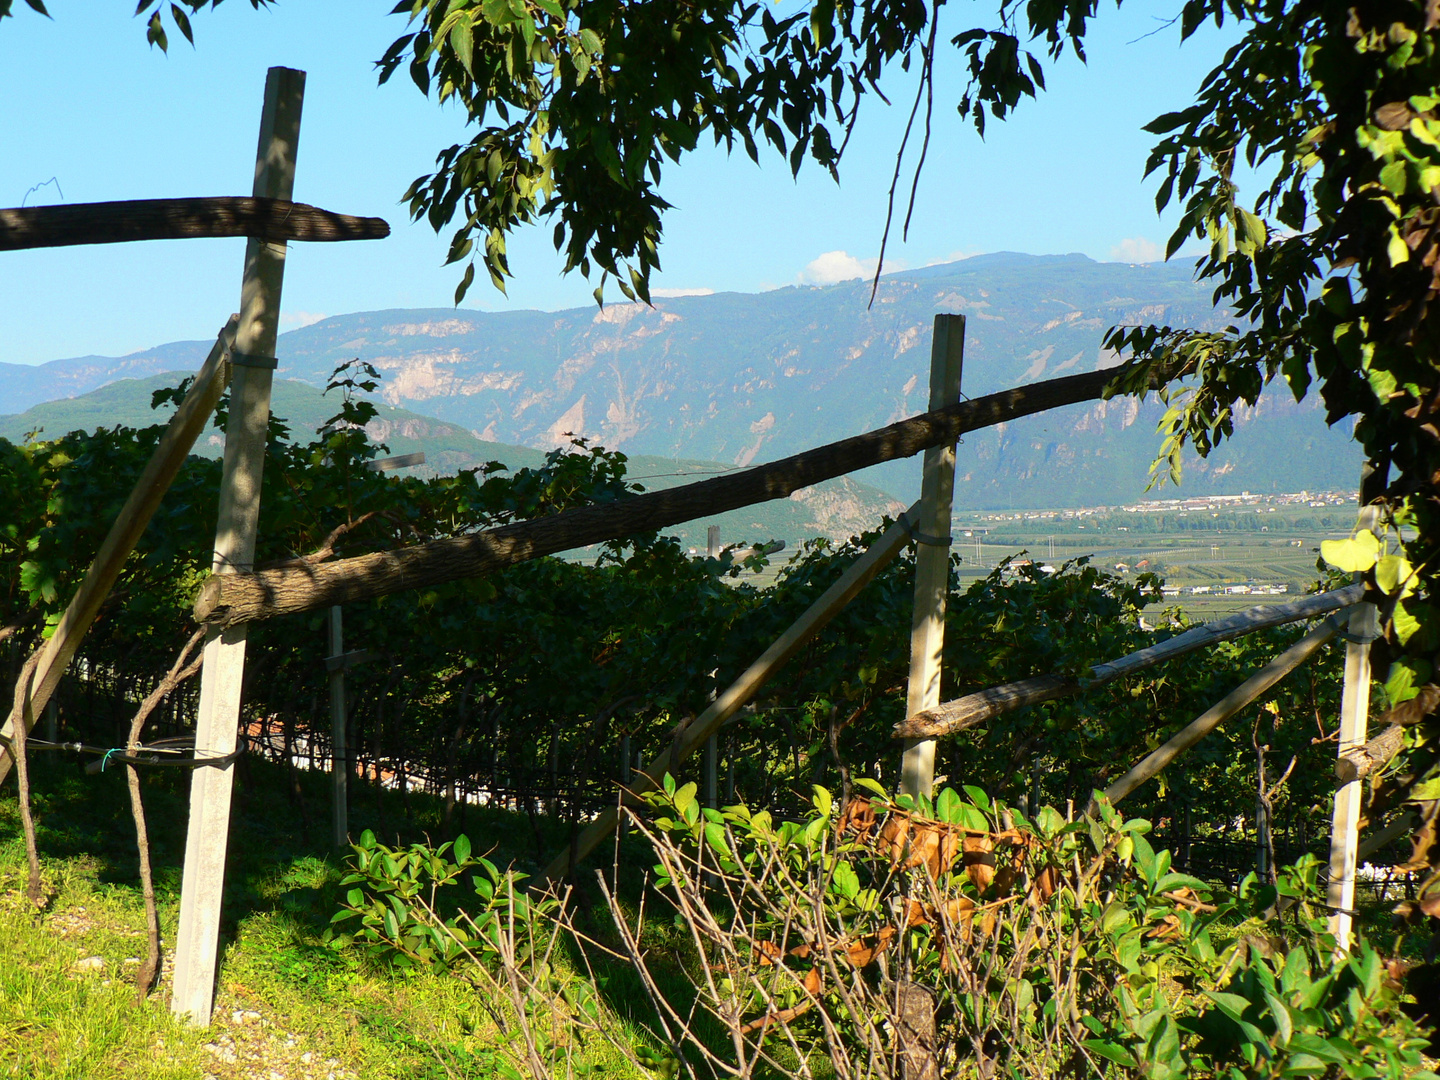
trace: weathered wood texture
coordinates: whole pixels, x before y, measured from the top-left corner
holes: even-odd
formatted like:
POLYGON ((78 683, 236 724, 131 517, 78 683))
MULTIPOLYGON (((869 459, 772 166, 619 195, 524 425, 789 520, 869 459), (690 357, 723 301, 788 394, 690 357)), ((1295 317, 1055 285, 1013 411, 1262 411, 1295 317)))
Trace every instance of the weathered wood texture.
MULTIPOLYGON (((901 1065, 901 1080, 940 1080, 941 1075, 936 1052, 936 1006, 934 992, 923 984, 911 981, 899 981, 895 987, 896 999, 895 1034, 901 1065)), ((984 1069, 978 1071, 981 1076, 986 1074, 984 1069)))
MULTIPOLYGON (((139 540, 198 437, 204 429, 225 386, 226 361, 235 340, 238 316, 231 316, 181 402, 51 636, 42 649, 31 690, 31 706, 36 716, 46 707, 61 678, 118 577, 121 568, 139 540)), ((18 701, 0 733, 8 740, 24 712, 18 701)), ((9 753, 0 746, 0 781, 4 780, 13 765, 9 753)))
MULTIPOLYGON (((954 442, 928 448, 923 455, 922 494, 916 525, 921 542, 916 555, 912 613, 910 665, 907 686, 907 713, 912 714, 940 704, 946 606, 950 576, 951 526, 956 453, 954 442)), ((963 365, 965 322, 964 315, 937 314, 933 324, 929 409, 941 409, 959 400, 963 365)), ((902 753, 900 787, 904 794, 930 796, 933 784, 935 747, 934 739, 907 740, 902 753)))
MULTIPOLYGON (((1334 799, 1326 897, 1330 913, 1328 926, 1340 949, 1349 951, 1359 842, 1359 820, 1364 791, 1361 783, 1356 780, 1338 784, 1334 799)), ((1378 620, 1375 604, 1365 603, 1352 608, 1348 625, 1351 637, 1346 648, 1339 731, 1339 758, 1364 745, 1368 737, 1368 714, 1372 679, 1369 642, 1378 635, 1378 620)), ((1362 504, 1357 528, 1379 532, 1379 511, 1377 506, 1365 503, 1364 494, 1370 485, 1372 469, 1367 462, 1361 479, 1362 504)))
MULTIPOLYGON (((193 771, 170 1010, 202 1028, 209 1025, 213 1008, 234 773, 234 762, 193 771)), ((254 561, 274 371, 266 367, 240 366, 233 371, 231 401, 226 433, 212 570, 223 573, 251 569, 254 561)), ((244 680, 248 625, 207 628, 195 741, 196 757, 228 758, 236 749, 244 680)), ((255 166, 254 193, 257 197, 289 200, 292 195, 305 81, 304 72, 277 67, 268 70, 255 166)), ((246 249, 236 352, 273 357, 277 338, 286 252, 286 242, 252 237, 246 249)))
MULTIPOLYGON (((1307 661, 1319 649, 1338 633, 1346 617, 1342 614, 1334 614, 1274 659, 1129 770, 1106 789, 1104 794, 1113 805, 1160 773, 1178 756, 1200 741, 1226 720, 1253 702, 1286 676, 1307 661)), ((1087 813, 1095 813, 1093 801, 1087 809, 1087 813)))
POLYGON ((282 199, 255 197, 204 197, 123 201, 0 209, 0 251, 168 239, 249 237, 272 241, 345 241, 387 238, 391 228, 383 219, 339 214, 282 199))
POLYGON ((1363 780, 1376 770, 1383 767, 1403 748, 1405 728, 1398 724, 1391 724, 1378 735, 1362 745, 1355 746, 1340 752, 1335 767, 1336 780, 1342 784, 1363 780))
POLYGON ((1288 604, 1254 607, 1236 615, 1198 626, 1163 642, 1093 668, 1088 679, 1078 680, 1058 675, 1046 675, 986 689, 918 713, 895 725, 894 736, 908 738, 954 734, 1018 708, 1078 694, 1092 687, 1135 673, 1198 649, 1272 627, 1316 617, 1359 603, 1364 594, 1364 586, 1358 583, 1338 590, 1307 597, 1288 604))
MULTIPOLYGON (((819 598, 692 722, 674 732, 669 746, 637 774, 630 773, 628 734, 622 738, 622 776, 626 778, 626 802, 637 802, 636 796, 657 786, 666 772, 672 772, 754 696, 783 665, 803 647, 905 548, 910 538, 906 527, 896 522, 884 533, 819 598)), ((618 808, 611 807, 589 824, 569 847, 554 858, 545 871, 545 880, 557 881, 569 876, 577 864, 617 828, 621 818, 618 808)), ((917 502, 906 514, 914 514, 919 507, 917 502)))
POLYGON ((468 535, 316 565, 210 577, 194 605, 198 621, 230 625, 356 601, 485 574, 535 558, 648 531, 766 501, 788 497, 793 491, 882 462, 912 456, 930 447, 951 443, 964 433, 1101 396, 1115 372, 1100 371, 1043 382, 966 401, 746 471, 468 535))

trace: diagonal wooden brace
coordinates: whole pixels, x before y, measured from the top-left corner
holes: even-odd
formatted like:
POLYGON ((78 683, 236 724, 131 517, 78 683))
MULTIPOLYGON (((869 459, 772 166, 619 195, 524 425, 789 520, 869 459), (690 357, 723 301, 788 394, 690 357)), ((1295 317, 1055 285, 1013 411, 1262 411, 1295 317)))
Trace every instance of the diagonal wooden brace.
MULTIPOLYGON (((40 715, 113 586, 126 559, 130 555, 210 417, 225 386, 229 354, 234 345, 238 316, 232 316, 224 327, 161 438, 50 639, 43 646, 35 674, 31 696, 32 716, 40 715)), ((24 709, 17 687, 16 698, 0 735, 8 741, 24 709)), ((7 776, 13 763, 9 752, 0 745, 0 782, 7 776)))

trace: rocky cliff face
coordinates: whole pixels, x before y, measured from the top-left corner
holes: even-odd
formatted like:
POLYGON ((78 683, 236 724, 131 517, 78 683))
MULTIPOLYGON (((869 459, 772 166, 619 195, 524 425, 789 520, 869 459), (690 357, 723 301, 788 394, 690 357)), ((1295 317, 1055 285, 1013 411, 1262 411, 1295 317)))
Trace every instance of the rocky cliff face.
MULTIPOLYGON (((866 282, 658 300, 653 308, 628 303, 558 312, 485 313, 450 309, 369 312, 331 318, 281 337, 281 375, 321 384, 335 365, 358 355, 384 373, 381 393, 389 403, 460 425, 483 439, 543 448, 563 443, 572 432, 632 453, 753 464, 913 415, 926 405, 931 325, 939 311, 967 315, 964 391, 970 396, 1118 362, 1099 347, 1105 330, 1112 325, 1155 322, 1178 326, 1218 326, 1226 317, 1211 306, 1210 289, 1190 281, 1190 267, 1101 264, 1079 256, 992 255, 885 278, 872 306, 866 282)), ((1068 409, 973 435, 961 452, 957 500, 977 506, 1118 502, 1139 496, 1155 449, 1158 406, 1127 400, 1068 409)), ((1199 490, 1280 490, 1350 485, 1358 471, 1358 456, 1345 431, 1326 430, 1317 405, 1296 406, 1279 387, 1241 422, 1240 438, 1191 472, 1186 486, 1199 490)), ((867 479, 907 499, 918 490, 918 462, 885 466, 867 479)))

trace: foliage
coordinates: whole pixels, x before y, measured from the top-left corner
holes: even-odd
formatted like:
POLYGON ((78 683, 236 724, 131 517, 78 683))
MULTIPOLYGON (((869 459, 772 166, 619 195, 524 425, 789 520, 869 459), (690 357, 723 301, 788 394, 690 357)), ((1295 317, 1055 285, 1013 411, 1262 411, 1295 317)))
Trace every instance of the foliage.
POLYGON ((515 886, 525 876, 508 870, 503 875, 487 858, 472 857, 470 840, 464 834, 435 848, 417 843, 402 851, 378 843, 373 831, 366 829, 354 847, 353 871, 340 882, 349 887, 345 901, 332 924, 359 918, 359 927, 352 932, 330 933, 326 939, 341 948, 359 943, 366 955, 404 970, 417 967, 446 970, 463 957, 494 965, 500 953, 501 916, 509 911, 522 920, 545 914, 549 906, 543 900, 533 904, 515 886), (471 876, 479 907, 442 920, 437 905, 439 890, 456 884, 464 876, 471 876))
POLYGON ((326 933, 326 940, 337 950, 359 945, 367 955, 401 971, 459 974, 473 986, 500 1037, 464 1064, 491 1069, 505 1080, 569 1078, 604 1071, 594 1060, 598 1048, 615 1047, 633 1062, 637 1060, 628 1040, 603 1005, 592 974, 584 978, 565 965, 562 935, 572 931, 560 900, 544 892, 528 893, 516 887, 525 875, 499 870, 486 858, 473 856, 467 836, 436 847, 416 842, 405 851, 384 846, 367 830, 353 847, 352 870, 341 885, 353 885, 331 923, 360 919, 356 933, 326 933), (437 892, 471 874, 478 904, 444 919, 437 905, 437 892))
MULTIPOLYGON (((347 644, 382 657, 350 672, 351 744, 367 772, 377 765, 441 791, 467 777, 492 791, 564 792, 541 808, 573 819, 611 801, 620 738, 650 757, 676 726, 749 665, 874 539, 873 532, 842 543, 807 544, 762 593, 732 559, 690 558, 671 540, 650 536, 608 546, 593 566, 545 558, 488 578, 346 607, 347 644)), ((350 365, 331 380, 341 398, 331 422, 308 442, 291 441, 285 421, 273 417, 257 558, 261 563, 357 554, 531 518, 633 492, 624 456, 584 442, 550 454, 542 467, 509 473, 494 466, 433 480, 377 474, 363 465, 383 450, 366 435, 365 369, 350 365)), ((908 552, 890 566, 774 678, 755 707, 725 731, 721 749, 736 794, 757 805, 800 807, 812 782, 845 788, 847 772, 889 776, 895 760, 889 727, 903 718, 914 561, 908 552)), ((1283 630, 1248 638, 1083 696, 1008 714, 947 744, 940 771, 1017 800, 1081 800, 1191 717, 1196 699, 1221 697, 1297 633, 1283 630)), ((1138 627, 1140 608, 1158 597, 1155 577, 1120 578, 1080 558, 1051 575, 1019 559, 966 586, 952 573, 944 665, 947 697, 1057 670, 1075 673, 1165 637, 1138 627)), ((59 613, 159 434, 155 429, 100 429, 16 447, 0 441, 0 489, 15 508, 0 544, 22 557, 0 560, 0 624, 17 628, 7 647, 17 657, 59 613)), ((191 458, 127 566, 111 603, 82 646, 85 683, 104 696, 87 704, 91 738, 112 746, 129 717, 124 701, 140 699, 158 681, 191 628, 188 609, 210 546, 218 465, 191 458)), ((1323 832, 1328 815, 1326 720, 1338 696, 1335 664, 1322 663, 1277 688, 1267 702, 1202 745, 1158 785, 1134 796, 1175 843, 1234 819, 1234 807, 1254 805, 1254 720, 1278 776, 1292 757, 1298 764, 1276 802, 1280 833, 1293 849, 1323 832)), ((245 715, 300 746, 328 733, 322 625, 311 615, 255 628, 245 715)))
MULTIPOLYGON (((645 832, 658 855, 657 878, 705 960, 691 974, 700 1003, 732 1037, 722 1066, 746 1073, 761 1061, 798 1076, 811 1054, 824 1053, 842 1076, 901 1075, 917 985, 936 1029, 926 1048, 943 1075, 1122 1075, 1151 1077, 1422 1076, 1419 1031, 1399 1008, 1401 997, 1378 952, 1362 939, 1347 955, 1337 951, 1317 912, 1316 859, 1300 863, 1267 888, 1249 877, 1234 894, 1216 895, 1198 879, 1171 870, 1171 853, 1150 846, 1146 821, 1124 820, 1102 799, 1098 818, 1070 822, 1048 807, 1029 818, 972 787, 916 802, 864 781, 872 796, 841 807, 820 787, 804 820, 779 822, 739 805, 719 811, 698 806, 693 785, 677 786, 669 777, 649 799, 660 814, 645 832), (1272 915, 1280 899, 1292 905, 1285 920, 1272 915), (1246 918, 1256 920, 1254 933, 1233 933, 1246 918)), ((671 1039, 691 1056, 715 1061, 715 1050, 678 1022, 671 1039)))
MULTIPOLYGON (((405 195, 415 218, 426 217, 438 232, 459 218, 448 261, 469 262, 456 292, 457 303, 474 280, 476 255, 498 288, 509 274, 506 237, 523 225, 554 218, 554 242, 568 270, 598 271, 597 301, 611 276, 625 295, 649 301, 649 275, 658 267, 663 213, 670 207, 658 190, 665 167, 697 149, 703 137, 759 161, 762 145, 778 153, 797 173, 807 157, 835 175, 863 103, 892 68, 921 72, 914 113, 933 92, 933 70, 939 56, 938 8, 913 0, 823 1, 777 17, 766 5, 745 0, 708 0, 699 4, 662 0, 626 5, 597 0, 400 0, 391 13, 406 15, 409 25, 377 62, 382 83, 404 67, 421 92, 462 105, 475 136, 440 152, 434 172, 417 178, 405 195)), ((1083 40, 1096 0, 1022 6, 1013 0, 998 0, 992 20, 960 29, 948 41, 966 75, 956 107, 983 135, 988 118, 1002 119, 1045 85, 1044 67, 1070 49, 1084 57, 1083 40)), ((143 0, 138 11, 151 10, 147 39, 166 48, 165 5, 143 0)), ((207 0, 185 0, 168 8, 175 26, 193 43, 188 14, 207 6, 207 0)), ((1193 8, 1207 14, 1198 0, 1186 7, 1188 32, 1193 8)), ((923 118, 928 143, 931 105, 923 118)))

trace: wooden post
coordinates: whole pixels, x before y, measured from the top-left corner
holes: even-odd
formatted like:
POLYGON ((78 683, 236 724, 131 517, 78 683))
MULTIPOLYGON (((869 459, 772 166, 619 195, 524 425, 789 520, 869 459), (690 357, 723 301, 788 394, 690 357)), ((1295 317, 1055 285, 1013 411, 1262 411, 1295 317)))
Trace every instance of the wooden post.
POLYGON ((1074 695, 1207 646, 1245 636, 1265 628, 1315 618, 1354 605, 1364 597, 1365 585, 1358 583, 1287 604, 1255 607, 1233 616, 1197 626, 1172 638, 1091 668, 1084 680, 1061 674, 1038 676, 973 693, 911 716, 894 727, 895 735, 907 737, 938 737, 957 733, 1014 709, 1074 695))
MULTIPOLYGON (((907 717, 940 704, 941 669, 951 544, 950 529, 956 456, 954 443, 929 448, 924 454, 921 506, 915 526, 915 537, 918 541, 907 706, 907 717)), ((934 322, 931 363, 929 409, 934 410, 954 404, 959 400, 964 345, 965 319, 962 315, 936 315, 934 322)), ((934 739, 906 739, 901 768, 901 791, 912 796, 929 795, 933 784, 935 743, 934 739)))
MULTIPOLYGON (((347 751, 347 715, 344 676, 345 666, 341 663, 333 666, 328 675, 332 722, 332 841, 337 850, 343 850, 348 842, 348 779, 350 770, 347 751)), ((342 608, 338 604, 330 609, 329 628, 330 655, 332 659, 344 657, 342 608)))
MULTIPOLYGON (((718 808, 718 789, 717 780, 718 758, 718 733, 712 732, 706 740, 703 757, 705 793, 705 805, 713 809, 718 808)), ((719 525, 712 525, 707 528, 707 556, 712 559, 718 559, 721 553, 721 530, 719 525)), ((718 686, 710 692, 709 700, 713 703, 718 695, 718 686)), ((718 669, 711 674, 713 679, 718 673, 718 669)))
MULTIPOLYGON (((1339 786, 1334 798, 1326 905, 1330 908, 1329 929, 1340 949, 1349 951, 1359 836, 1359 815, 1363 792, 1362 781, 1357 779, 1339 786)), ((1351 611, 1348 627, 1351 638, 1346 645, 1338 752, 1342 756, 1366 743, 1371 679, 1369 642, 1377 635, 1377 613, 1373 604, 1361 603, 1351 611)), ((1374 505, 1362 506, 1358 528, 1374 531, 1380 515, 1374 505)), ((1366 483, 1362 480, 1361 491, 1364 499, 1366 483)))
MULTIPOLYGON (((213 573, 226 574, 253 569, 264 456, 266 451, 274 357, 286 252, 286 243, 251 238, 247 246, 220 495, 213 573)), ((213 1004, 233 775, 233 763, 193 770, 171 1009, 200 1027, 209 1025, 213 1004)), ((198 757, 232 754, 237 740, 247 636, 244 625, 207 633, 195 746, 198 757)), ((288 200, 292 195, 305 77, 303 72, 277 67, 268 71, 257 153, 253 195, 288 200)))

